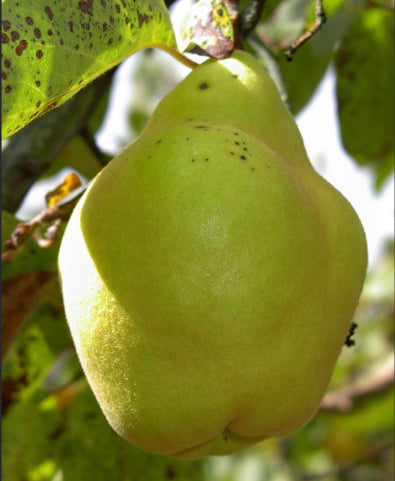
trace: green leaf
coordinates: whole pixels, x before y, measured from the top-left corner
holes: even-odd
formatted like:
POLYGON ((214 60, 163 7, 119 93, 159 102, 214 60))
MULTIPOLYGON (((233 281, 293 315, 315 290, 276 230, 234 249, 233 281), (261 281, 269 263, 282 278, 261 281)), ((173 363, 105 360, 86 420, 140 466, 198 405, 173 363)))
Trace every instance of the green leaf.
POLYGON ((346 7, 342 8, 338 5, 339 9, 332 15, 334 5, 331 5, 332 8, 327 21, 320 30, 303 45, 295 53, 290 63, 282 52, 279 57, 279 67, 283 77, 285 87, 288 93, 288 101, 292 111, 295 114, 305 107, 315 92, 325 74, 334 54, 336 44, 349 29, 355 20, 356 16, 356 10, 346 7))
POLYGON ((3 95, 3 137, 7 137, 15 133, 38 116, 61 104, 98 76, 116 65, 136 51, 152 45, 169 50, 173 49, 176 45, 168 12, 162 0, 119 0, 119 2, 107 0, 86 0, 82 1, 58 0, 49 3, 45 0, 20 0, 18 5, 12 0, 3 0, 2 8, 3 79, 2 83, 3 95))
POLYGON ((287 0, 280 3, 271 17, 267 21, 260 23, 257 32, 264 38, 270 38, 270 43, 278 46, 287 45, 295 41, 302 32, 305 27, 307 10, 312 0, 287 0))
POLYGON ((203 481, 207 479, 203 472, 203 461, 187 462, 176 461, 164 456, 153 455, 139 450, 124 441, 111 429, 100 410, 94 397, 89 389, 85 389, 66 408, 59 410, 53 396, 45 398, 43 392, 39 391, 29 399, 16 406, 6 417, 3 423, 3 472, 5 481, 51 481, 57 475, 60 479, 78 481, 94 480, 99 481, 158 481, 170 479, 181 481, 203 481))
POLYGON ((394 117, 393 113, 394 97, 394 51, 393 47, 394 29, 394 14, 381 8, 370 8, 363 12, 343 40, 336 57, 337 83, 337 98, 342 140, 346 151, 360 164, 370 166, 378 172, 378 181, 381 185, 385 179, 393 170, 394 146, 394 117))

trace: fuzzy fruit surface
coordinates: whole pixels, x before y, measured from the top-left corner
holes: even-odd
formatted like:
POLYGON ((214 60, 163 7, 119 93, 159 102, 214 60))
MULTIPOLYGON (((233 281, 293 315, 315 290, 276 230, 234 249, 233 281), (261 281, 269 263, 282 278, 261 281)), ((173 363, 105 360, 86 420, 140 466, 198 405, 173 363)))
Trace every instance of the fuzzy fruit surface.
POLYGON ((140 137, 105 167, 90 186, 73 213, 62 242, 59 261, 67 318, 82 366, 107 420, 117 433, 141 449, 189 460, 203 455, 231 453, 268 437, 285 435, 303 426, 314 414, 326 390, 357 305, 366 270, 366 245, 363 230, 356 214, 345 198, 312 169, 294 120, 284 106, 273 83, 261 64, 245 52, 237 51, 228 60, 209 60, 192 71, 160 104, 140 137))

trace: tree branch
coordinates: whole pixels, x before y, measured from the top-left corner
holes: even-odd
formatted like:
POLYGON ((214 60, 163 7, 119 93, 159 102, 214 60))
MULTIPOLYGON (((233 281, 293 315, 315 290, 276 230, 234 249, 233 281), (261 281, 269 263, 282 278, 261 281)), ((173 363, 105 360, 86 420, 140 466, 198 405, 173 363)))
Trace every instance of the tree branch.
POLYGON ((320 406, 320 410, 324 411, 347 412, 351 410, 355 401, 360 398, 368 396, 384 390, 394 383, 394 361, 392 356, 382 367, 369 378, 357 381, 356 382, 336 391, 330 392, 326 394, 320 406))
POLYGON ((5 251, 2 255, 2 262, 8 261, 15 257, 19 254, 21 248, 30 237, 34 237, 38 244, 44 248, 52 246, 56 241, 56 235, 63 222, 69 218, 75 206, 84 192, 81 192, 72 199, 63 203, 61 202, 54 207, 50 207, 42 211, 39 215, 28 221, 19 224, 9 238, 4 244, 5 251), (44 238, 38 235, 38 230, 44 227, 48 227, 44 238))
POLYGON ((262 11, 267 0, 250 0, 249 4, 241 16, 241 30, 243 38, 246 38, 254 29, 259 21, 262 11))
POLYGON ((3 208, 14 213, 19 207, 24 197, 32 185, 46 170, 55 159, 67 142, 86 125, 106 87, 111 80, 114 70, 112 69, 92 83, 58 108, 40 117, 10 138, 10 142, 2 153, 2 202, 3 208))
POLYGON ((312 28, 308 30, 295 42, 285 51, 285 53, 287 60, 291 61, 296 50, 305 43, 323 26, 326 21, 326 16, 323 5, 323 0, 316 0, 316 7, 315 12, 316 20, 312 28))

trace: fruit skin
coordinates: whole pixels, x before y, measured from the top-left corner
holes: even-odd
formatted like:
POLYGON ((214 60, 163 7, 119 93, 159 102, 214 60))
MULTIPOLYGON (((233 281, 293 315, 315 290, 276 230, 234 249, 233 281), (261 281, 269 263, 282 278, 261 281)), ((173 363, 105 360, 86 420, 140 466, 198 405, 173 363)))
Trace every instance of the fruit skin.
POLYGON ((267 437, 287 435, 305 424, 315 413, 327 387, 357 304, 366 271, 366 243, 362 227, 351 205, 311 167, 294 120, 283 105, 274 84, 260 63, 245 52, 237 51, 228 60, 209 60, 195 69, 160 104, 141 136, 103 169, 78 204, 67 227, 59 257, 66 314, 81 363, 99 403, 111 426, 126 440, 145 450, 186 459, 212 454, 229 454, 267 437))

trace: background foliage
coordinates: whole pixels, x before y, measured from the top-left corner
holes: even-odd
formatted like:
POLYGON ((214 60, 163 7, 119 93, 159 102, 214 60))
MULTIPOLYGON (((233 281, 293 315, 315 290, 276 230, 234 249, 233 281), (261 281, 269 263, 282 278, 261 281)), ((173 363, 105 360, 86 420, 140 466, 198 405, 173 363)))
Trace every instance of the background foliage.
MULTIPOLYGON (((393 393, 392 374, 394 345, 393 244, 389 241, 378 264, 370 270, 354 321, 358 324, 355 347, 344 349, 327 395, 318 414, 304 429, 287 438, 267 440, 237 455, 180 463, 166 457, 147 454, 125 443, 108 426, 83 376, 64 317, 56 266, 58 242, 52 242, 51 231, 61 237, 63 225, 39 220, 34 231, 41 244, 52 245, 44 250, 30 235, 26 243, 20 231, 16 244, 22 246, 2 264, 2 351, 3 479, 7 481, 149 480, 266 481, 320 480, 385 481, 393 479, 393 393)), ((118 2, 95 2, 78 2, 53 2, 52 19, 45 1, 3 0, 2 40, 4 49, 2 82, 3 96, 3 131, 8 138, 3 144, 2 243, 10 239, 19 221, 15 215, 24 197, 39 181, 69 167, 89 181, 110 158, 97 148, 94 138, 108 110, 116 65, 134 51, 156 44, 167 50, 175 47, 174 36, 163 1, 118 2), (61 106, 42 116, 55 102, 61 106), (39 78, 35 65, 40 64, 39 78)), ((315 23, 315 0, 267 0, 256 28, 245 43, 245 48, 265 61, 294 114, 307 105, 330 65, 336 71, 339 127, 345 149, 360 167, 369 169, 379 191, 393 172, 394 147, 393 142, 394 28, 393 5, 389 1, 337 0, 324 2, 328 19, 324 27, 296 53, 292 62, 287 61, 283 51, 315 23)), ((148 51, 137 67, 132 81, 139 94, 129 113, 131 141, 142 129, 156 101, 174 80, 148 51)), ((242 10, 250 4, 245 0, 240 2, 242 10)))

